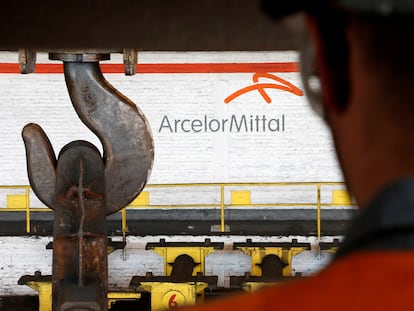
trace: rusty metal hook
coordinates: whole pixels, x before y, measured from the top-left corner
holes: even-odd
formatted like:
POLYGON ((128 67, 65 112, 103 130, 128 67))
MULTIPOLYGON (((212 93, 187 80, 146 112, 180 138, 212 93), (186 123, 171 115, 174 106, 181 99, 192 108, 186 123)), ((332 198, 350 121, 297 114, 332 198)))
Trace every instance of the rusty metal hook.
POLYGON ((61 53, 50 57, 63 60, 66 83, 72 103, 82 122, 98 136, 103 146, 104 153, 102 158, 97 148, 86 141, 74 141, 63 147, 57 160, 50 142, 47 136, 39 125, 33 124, 26 125, 22 132, 26 150, 28 175, 32 188, 40 200, 55 211, 54 220, 54 236, 52 290, 52 304, 53 310, 85 309, 90 310, 106 310, 107 276, 107 247, 106 240, 107 232, 105 216, 120 210, 132 201, 141 191, 145 185, 151 170, 154 155, 152 138, 149 126, 142 112, 127 98, 121 94, 105 80, 100 70, 98 61, 109 57, 104 54, 83 54, 61 53))
POLYGON ((105 80, 100 70, 97 62, 87 63, 65 62, 65 77, 71 99, 80 118, 99 138, 102 142, 104 151, 106 202, 106 210, 107 216, 121 209, 131 202, 141 191, 146 183, 152 167, 153 159, 153 143, 149 125, 141 111, 127 98, 120 93, 105 80))
MULTIPOLYGON (((92 58, 89 54, 86 56, 60 53, 51 55, 51 59, 62 59, 64 63, 64 69, 66 82, 73 105, 83 123, 97 135, 102 143, 104 152, 103 159, 105 166, 105 193, 106 215, 111 214, 121 209, 127 205, 138 195, 145 185, 151 171, 154 155, 152 138, 149 125, 142 112, 127 98, 106 81, 101 72, 98 60, 104 57, 92 58)), ((53 209, 53 203, 55 195, 56 174, 55 176, 56 160, 49 140, 39 125, 29 124, 24 128, 22 133, 26 148, 29 179, 35 193, 46 205, 53 209)))

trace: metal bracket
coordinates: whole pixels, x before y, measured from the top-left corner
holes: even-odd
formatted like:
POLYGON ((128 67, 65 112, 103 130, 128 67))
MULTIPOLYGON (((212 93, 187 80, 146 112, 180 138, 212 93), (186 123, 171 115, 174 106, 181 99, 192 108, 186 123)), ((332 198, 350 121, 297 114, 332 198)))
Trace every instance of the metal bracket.
MULTIPOLYGON (((57 50, 51 54, 53 54, 54 59, 58 59, 64 61, 88 61, 87 57, 95 57, 98 55, 108 55, 107 59, 95 59, 98 60, 105 60, 109 59, 110 53, 123 53, 124 74, 128 76, 135 75, 136 73, 136 68, 138 60, 138 53, 136 49, 128 48, 129 49, 117 50, 109 50, 104 53, 98 51, 90 50, 75 50, 69 53, 66 51, 61 51, 57 50)), ((20 68, 20 72, 23 74, 29 74, 35 72, 35 68, 37 56, 37 52, 42 52, 41 50, 27 49, 22 48, 18 50, 18 60, 20 68)), ((93 61, 90 58, 89 61, 93 61)))

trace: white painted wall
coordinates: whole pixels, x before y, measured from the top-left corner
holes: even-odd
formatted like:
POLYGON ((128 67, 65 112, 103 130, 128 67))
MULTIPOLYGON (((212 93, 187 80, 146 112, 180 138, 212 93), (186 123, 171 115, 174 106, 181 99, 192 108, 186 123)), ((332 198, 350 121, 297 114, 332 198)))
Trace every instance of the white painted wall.
MULTIPOLYGON (((257 91, 244 94, 228 104, 224 104, 224 99, 235 91, 252 84, 252 73, 227 73, 223 74, 140 74, 130 77, 119 74, 106 74, 106 78, 117 88, 136 103, 146 115, 151 125, 155 143, 155 163, 149 183, 247 182, 304 181, 341 181, 342 177, 337 167, 330 137, 324 124, 310 109, 304 98, 276 89, 265 90, 273 101, 268 105, 257 91), (276 132, 217 132, 170 132, 165 127, 160 130, 163 118, 167 117, 171 121, 189 119, 227 119, 234 116, 238 118, 254 116, 278 119, 284 117, 284 131, 276 132)), ((62 74, 0 74, 0 134, 2 138, 2 147, 0 151, 0 185, 13 184, 28 185, 25 167, 25 152, 20 134, 23 126, 29 122, 36 122, 42 126, 50 138, 56 153, 68 142, 78 139, 86 139, 100 146, 94 135, 82 125, 71 105, 62 74)), ((296 61, 296 55, 291 52, 243 53, 141 53, 138 60, 144 63, 183 62, 263 62, 296 61)), ((272 73, 301 88, 299 73, 272 73)), ((0 56, 0 62, 16 62, 17 54, 2 52, 0 56)), ((40 55, 38 62, 48 62, 46 55, 40 55)), ((270 83, 275 82, 262 77, 259 82, 270 83)), ((119 55, 115 55, 113 62, 121 62, 119 55)), ((184 128, 189 129, 188 121, 184 128)))
MULTIPOLYGON (((310 109, 305 98, 278 90, 272 89, 266 91, 273 101, 269 105, 257 91, 242 95, 229 104, 224 104, 224 99, 235 91, 252 84, 252 73, 226 73, 222 74, 138 74, 129 78, 121 74, 105 74, 107 80, 136 103, 146 115, 151 125, 155 144, 155 162, 149 183, 267 182, 306 181, 341 181, 342 177, 337 165, 330 136, 324 124, 310 109), (172 132, 160 129, 163 118, 176 119, 227 119, 233 117, 254 116, 278 119, 284 118, 284 131, 231 132, 227 130, 216 132, 172 132)), ((0 185, 27 185, 24 147, 20 134, 24 125, 33 122, 40 124, 49 136, 56 153, 67 143, 73 140, 84 139, 100 146, 96 137, 81 123, 71 105, 62 74, 0 74, 0 133, 1 137, 0 160, 0 185)), ((25 286, 17 286, 17 279, 24 274, 32 274, 37 270, 48 275, 51 271, 52 251, 43 249, 50 238, 24 238, 2 237, 0 241, 0 295, 34 293, 25 286)), ((131 275, 143 275, 148 271, 153 271, 156 276, 162 267, 162 258, 137 246, 137 238, 129 237, 126 256, 119 250, 109 256, 109 283, 112 288, 127 286, 131 275)), ((296 55, 292 53, 263 52, 259 53, 197 53, 141 53, 138 58, 140 63, 243 62, 263 62, 296 61, 296 55)), ((229 275, 242 275, 249 267, 245 257, 237 259, 227 253, 219 260, 212 257, 211 264, 205 270, 212 274, 221 274, 220 282, 226 284, 229 275), (234 260, 239 260, 240 264, 235 267, 234 260)), ((301 88, 299 73, 273 73, 301 88)), ((17 54, 1 52, 0 62, 16 62, 17 54)), ((261 202, 266 201, 269 193, 260 190, 256 199, 261 202)), ((46 55, 39 55, 39 63, 48 63, 46 55)), ((312 270, 312 263, 307 263, 306 272, 312 270)), ((115 56, 113 62, 120 63, 120 56, 115 56)), ((272 80, 261 79, 261 82, 274 83, 272 80)), ((238 237, 226 237, 234 242, 238 237)), ((204 201, 198 193, 197 198, 204 201)), ((189 240, 195 237, 183 237, 189 240)))

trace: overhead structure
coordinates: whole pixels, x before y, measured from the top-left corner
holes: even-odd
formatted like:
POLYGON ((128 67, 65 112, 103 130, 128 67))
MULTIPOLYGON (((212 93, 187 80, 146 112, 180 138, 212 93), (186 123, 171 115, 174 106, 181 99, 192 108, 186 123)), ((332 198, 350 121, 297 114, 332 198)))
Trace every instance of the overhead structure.
MULTIPOLYGON (((0 14, 0 50, 16 50, 20 48, 27 48, 48 51, 55 49, 87 49, 115 49, 130 48, 149 51, 261 51, 297 49, 298 37, 291 27, 299 27, 298 23, 275 22, 266 15, 262 8, 261 0, 119 0, 115 1, 89 0, 65 0, 59 1, 47 0, 39 2, 28 0, 4 1, 0 14)), ((277 3, 281 6, 286 5, 282 2, 277 3)))

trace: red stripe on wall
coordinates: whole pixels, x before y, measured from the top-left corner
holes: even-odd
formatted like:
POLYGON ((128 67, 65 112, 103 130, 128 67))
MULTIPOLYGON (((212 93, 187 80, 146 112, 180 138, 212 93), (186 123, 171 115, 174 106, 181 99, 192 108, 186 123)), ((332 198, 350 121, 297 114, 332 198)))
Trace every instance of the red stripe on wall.
POLYGON ((0 66, 0 73, 19 73, 19 65, 17 64, 1 63, 0 66))
MULTIPOLYGON (((155 74, 170 73, 241 73, 266 72, 299 72, 299 65, 295 62, 278 62, 276 63, 200 63, 180 64, 176 63, 156 64, 137 64, 137 73, 151 73, 155 74)), ((35 73, 42 74, 54 74, 63 73, 63 64, 36 64, 35 73)), ((20 73, 19 65, 14 63, 0 63, 0 73, 9 74, 13 74, 20 73)), ((124 73, 124 66, 121 64, 101 64, 101 69, 103 73, 124 73)))

